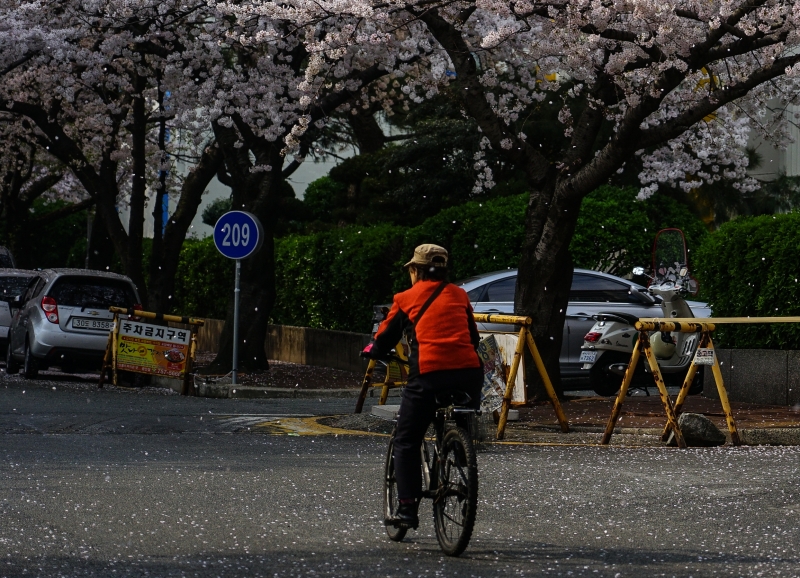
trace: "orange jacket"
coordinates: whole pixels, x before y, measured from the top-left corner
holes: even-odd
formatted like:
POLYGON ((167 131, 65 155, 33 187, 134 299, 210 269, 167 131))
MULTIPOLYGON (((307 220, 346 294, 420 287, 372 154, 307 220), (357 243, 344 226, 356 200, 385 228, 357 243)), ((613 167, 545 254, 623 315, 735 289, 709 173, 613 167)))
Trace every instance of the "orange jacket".
POLYGON ((431 304, 416 327, 413 323, 417 320, 421 308, 441 281, 419 281, 408 290, 395 295, 391 309, 377 331, 371 356, 378 358, 385 354, 399 343, 404 331, 409 341, 409 378, 434 371, 483 367, 476 351, 479 341, 479 337, 469 299, 464 289, 448 283, 431 304))

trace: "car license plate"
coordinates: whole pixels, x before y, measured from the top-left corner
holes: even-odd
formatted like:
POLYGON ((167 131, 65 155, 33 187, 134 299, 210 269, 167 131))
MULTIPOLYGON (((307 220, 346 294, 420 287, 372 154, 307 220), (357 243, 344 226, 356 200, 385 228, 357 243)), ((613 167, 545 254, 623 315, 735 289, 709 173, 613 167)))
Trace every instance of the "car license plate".
POLYGON ((594 363, 596 359, 597 353, 596 351, 582 351, 579 360, 580 363, 594 363))
POLYGON ((102 320, 79 318, 74 318, 72 321, 72 327, 81 329, 104 330, 111 330, 113 326, 113 322, 109 320, 102 320))

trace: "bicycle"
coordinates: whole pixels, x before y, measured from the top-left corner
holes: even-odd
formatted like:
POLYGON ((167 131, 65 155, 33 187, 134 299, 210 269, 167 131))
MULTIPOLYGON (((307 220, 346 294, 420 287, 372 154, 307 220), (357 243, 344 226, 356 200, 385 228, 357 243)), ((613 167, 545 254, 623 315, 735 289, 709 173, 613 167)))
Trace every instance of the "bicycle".
MULTIPOLYGON (((449 556, 458 556, 466 549, 472 534, 477 512, 478 488, 478 473, 475 448, 472 441, 480 411, 467 407, 470 402, 470 395, 456 391, 437 395, 436 401, 438 406, 433 423, 435 436, 433 443, 424 439, 421 448, 422 459, 423 497, 433 500, 433 513, 436 536, 442 551, 449 556)), ((397 493, 393 454, 395 432, 393 431, 389 443, 384 472, 384 484, 383 507, 385 521, 396 514, 399 504, 397 493)), ((390 539, 397 542, 402 541, 407 532, 407 528, 386 525, 387 533, 390 539)))

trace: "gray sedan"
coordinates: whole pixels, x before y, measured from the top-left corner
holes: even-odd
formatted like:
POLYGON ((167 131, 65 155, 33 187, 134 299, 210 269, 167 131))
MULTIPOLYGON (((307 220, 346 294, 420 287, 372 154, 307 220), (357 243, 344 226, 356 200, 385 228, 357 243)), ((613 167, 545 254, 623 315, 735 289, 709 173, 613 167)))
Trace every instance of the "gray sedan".
MULTIPOLYGON (((583 269, 575 269, 569 299, 562 339, 560 358, 561 375, 566 389, 584 389, 588 383, 589 376, 579 361, 585 334, 589 332, 595 321, 592 316, 602 312, 614 312, 625 313, 638 317, 661 317, 662 312, 658 301, 646 292, 646 287, 609 274, 583 269)), ((476 313, 498 313, 513 314, 517 269, 510 269, 480 275, 456 282, 468 293, 476 313)), ((710 311, 705 303, 687 301, 697 317, 710 316, 710 311)), ((501 331, 510 329, 508 325, 479 324, 479 329, 501 331)))

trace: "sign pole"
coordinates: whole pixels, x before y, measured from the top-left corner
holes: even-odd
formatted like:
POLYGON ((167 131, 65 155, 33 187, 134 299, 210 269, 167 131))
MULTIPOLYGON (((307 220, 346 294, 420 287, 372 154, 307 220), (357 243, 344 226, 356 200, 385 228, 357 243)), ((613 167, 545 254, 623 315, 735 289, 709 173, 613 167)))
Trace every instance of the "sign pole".
POLYGON ((235 274, 234 305, 233 349, 232 376, 232 384, 237 386, 238 380, 239 340, 239 314, 240 292, 240 281, 241 259, 236 259, 235 274))
POLYGON ((239 361, 239 336, 240 282, 241 260, 249 257, 259 250, 263 244, 264 234, 263 227, 256 216, 245 211, 230 211, 221 216, 215 225, 213 237, 216 248, 223 256, 236 260, 235 273, 233 339, 232 385, 238 385, 239 361))

